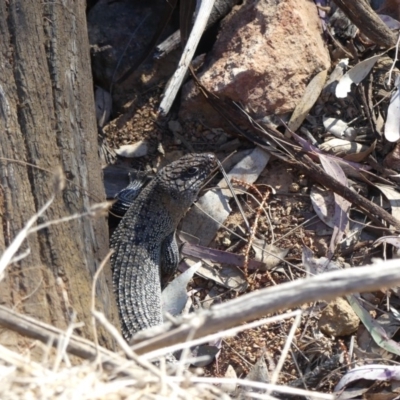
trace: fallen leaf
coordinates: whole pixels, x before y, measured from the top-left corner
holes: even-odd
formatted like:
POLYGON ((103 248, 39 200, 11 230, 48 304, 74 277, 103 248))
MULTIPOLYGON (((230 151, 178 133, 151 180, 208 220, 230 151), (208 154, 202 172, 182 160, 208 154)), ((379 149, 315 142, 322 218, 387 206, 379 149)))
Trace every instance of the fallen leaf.
POLYGON ((400 344, 390 338, 384 328, 377 321, 373 319, 368 311, 363 307, 361 302, 356 295, 347 295, 346 297, 349 303, 366 328, 377 345, 389 352, 400 356, 400 344))
POLYGON ((400 22, 397 20, 388 15, 381 14, 377 14, 380 18, 389 28, 390 29, 395 30, 400 29, 400 22))
POLYGON ((255 260, 264 263, 265 267, 259 270, 263 271, 271 269, 275 267, 282 262, 288 253, 289 249, 283 249, 276 246, 272 244, 268 244, 265 239, 254 238, 253 240, 252 247, 255 253, 255 260))
POLYGON ((354 142, 350 142, 350 141, 337 138, 333 138, 325 142, 319 146, 322 151, 330 152, 331 153, 338 157, 342 157, 355 154, 367 152, 370 149, 369 146, 364 145, 354 142))
POLYGON ((391 213, 394 217, 400 221, 400 192, 399 192, 393 187, 381 184, 375 184, 375 185, 384 195, 389 201, 391 206, 391 213))
POLYGON ((376 139, 369 147, 365 146, 363 146, 356 152, 352 154, 349 154, 343 157, 343 159, 354 162, 361 162, 367 158, 375 149, 377 141, 376 139))
POLYGON ((373 380, 385 381, 396 380, 396 381, 400 380, 400 366, 396 365, 387 365, 372 364, 364 366, 358 367, 353 368, 342 377, 337 385, 335 386, 334 391, 335 392, 342 390, 345 386, 354 381, 362 379, 373 380))
POLYGON ((354 83, 357 85, 365 78, 382 55, 377 55, 360 62, 351 69, 340 79, 335 91, 336 97, 341 98, 345 98, 351 89, 351 84, 354 83))
POLYGON ((333 191, 325 189, 315 185, 311 189, 310 196, 311 202, 314 210, 318 216, 325 224, 331 228, 335 228, 334 227, 335 201, 333 191))
MULTIPOLYGON (((329 248, 328 257, 333 256, 337 244, 341 241, 346 229, 348 225, 348 216, 350 209, 351 203, 336 193, 334 193, 335 203, 335 210, 334 225, 333 232, 329 248)), ((326 156, 321 154, 320 157, 321 164, 326 172, 337 180, 345 186, 348 186, 347 179, 342 169, 337 162, 326 156)))
POLYGON ((115 150, 116 154, 123 157, 130 158, 134 158, 141 157, 147 155, 149 147, 148 143, 147 142, 143 140, 132 144, 125 145, 121 145, 119 149, 115 150))
MULTIPOLYGON (((247 380, 266 383, 269 383, 270 381, 269 373, 264 354, 263 353, 257 361, 251 368, 245 379, 247 380)), ((249 398, 245 394, 251 392, 254 393, 265 393, 265 389, 258 389, 247 387, 239 387, 235 392, 233 397, 241 399, 244 398, 249 398)))
POLYGON ((96 118, 98 127, 102 128, 109 120, 110 118, 112 106, 112 98, 109 92, 98 86, 96 86, 95 95, 95 100, 96 118))
POLYGON ((357 135, 357 131, 355 128, 349 127, 347 123, 341 119, 335 118, 327 118, 323 117, 323 124, 325 128, 328 132, 332 134, 336 137, 340 139, 345 139, 350 141, 354 139, 357 135))
MULTIPOLYGON (((291 131, 296 131, 301 125, 311 109, 314 105, 320 94, 325 83, 327 75, 327 70, 323 70, 313 77, 307 86, 303 95, 299 102, 296 106, 287 125, 291 131)), ((286 133, 289 134, 289 131, 286 133)))
POLYGON ((201 262, 197 262, 187 270, 181 274, 176 278, 166 287, 162 293, 162 304, 163 314, 169 313, 175 316, 180 314, 183 309, 184 308, 188 298, 186 287, 189 282, 197 271, 201 266, 201 262))
POLYGON ((338 264, 333 261, 330 261, 327 257, 314 258, 313 252, 308 247, 304 246, 302 253, 302 261, 303 265, 311 275, 316 275, 330 271, 341 269, 338 264))
POLYGON ((395 83, 396 90, 392 94, 387 112, 387 116, 384 131, 385 138, 390 142, 396 142, 400 137, 400 77, 397 75, 395 83))
MULTIPOLYGON (((248 286, 247 282, 242 271, 238 267, 229 265, 225 265, 221 267, 216 267, 213 265, 209 265, 205 260, 197 271, 197 274, 202 277, 213 281, 222 286, 235 291, 242 292, 246 290, 248 286)), ((186 263, 191 266, 196 262, 187 258, 186 263)))
MULTIPOLYGON (((234 392, 236 388, 236 384, 234 383, 222 383, 220 387, 221 390, 225 393, 230 394, 234 392)), ((237 375, 233 367, 229 364, 224 377, 226 378, 237 379, 237 375)))

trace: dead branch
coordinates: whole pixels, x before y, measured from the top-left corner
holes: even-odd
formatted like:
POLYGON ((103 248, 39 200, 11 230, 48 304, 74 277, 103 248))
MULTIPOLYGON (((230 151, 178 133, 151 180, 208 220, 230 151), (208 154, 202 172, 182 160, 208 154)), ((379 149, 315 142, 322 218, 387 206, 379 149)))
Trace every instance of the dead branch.
POLYGON ((185 341, 189 334, 193 339, 234 327, 245 322, 260 318, 280 310, 287 310, 311 302, 321 300, 330 300, 350 293, 371 291, 400 284, 400 275, 398 271, 400 260, 392 260, 371 266, 362 267, 330 272, 316 276, 287 283, 250 293, 221 304, 213 306, 210 310, 192 314, 185 318, 178 319, 177 324, 167 323, 161 326, 141 332, 134 337, 133 351, 141 354, 185 341), (158 336, 153 336, 156 331, 158 336))

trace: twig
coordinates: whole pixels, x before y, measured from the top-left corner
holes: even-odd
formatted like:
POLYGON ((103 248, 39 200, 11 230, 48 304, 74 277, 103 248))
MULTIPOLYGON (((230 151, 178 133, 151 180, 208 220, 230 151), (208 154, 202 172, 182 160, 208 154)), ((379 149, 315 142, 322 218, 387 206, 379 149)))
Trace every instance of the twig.
MULTIPOLYGON (((271 325, 281 321, 302 315, 300 310, 296 310, 268 318, 255 321, 241 325, 209 335, 181 343, 176 344, 170 347, 164 347, 152 352, 147 353, 142 356, 146 359, 154 359, 163 356, 168 353, 190 348, 206 343, 210 343, 225 337, 232 337, 243 331, 266 325, 271 325)), ((197 324, 205 322, 200 314, 196 321, 197 324)))
POLYGON ((202 34, 206 26, 210 14, 214 4, 215 0, 202 0, 196 20, 189 38, 184 50, 180 61, 178 67, 170 81, 165 91, 164 97, 160 105, 159 110, 161 114, 166 115, 169 111, 180 87, 190 64, 202 34))
MULTIPOLYGON (((248 231, 249 233, 251 230, 250 225, 243 210, 234 190, 232 186, 228 176, 225 171, 221 163, 217 160, 220 172, 222 173, 228 187, 237 205, 245 224, 248 231)), ((232 180, 234 179, 233 177, 232 180)))
POLYGON ((271 377, 271 382, 272 384, 276 384, 278 380, 279 375, 282 369, 288 353, 292 344, 293 339, 297 329, 301 322, 301 312, 299 312, 296 316, 295 321, 294 321, 289 334, 286 340, 285 345, 283 349, 277 365, 276 366, 271 377))
MULTIPOLYGON (((256 190, 261 197, 261 204, 259 205, 253 225, 250 231, 250 236, 246 247, 244 263, 244 273, 247 280, 248 278, 248 269, 250 249, 251 249, 255 236, 259 219, 261 214, 261 212, 266 202, 269 197, 270 192, 269 190, 262 196, 260 192, 258 190, 254 185, 248 185, 254 190, 256 190)), ((251 283, 251 286, 253 286, 253 283, 251 283)), ((272 279, 271 275, 270 278, 272 279)))
POLYGON ((29 219, 25 226, 17 235, 11 244, 4 252, 1 257, 0 262, 0 280, 6 268, 10 263, 15 254, 21 246, 22 242, 25 240, 28 235, 31 228, 36 222, 41 215, 48 209, 54 200, 55 195, 54 193, 41 209, 33 216, 29 219))

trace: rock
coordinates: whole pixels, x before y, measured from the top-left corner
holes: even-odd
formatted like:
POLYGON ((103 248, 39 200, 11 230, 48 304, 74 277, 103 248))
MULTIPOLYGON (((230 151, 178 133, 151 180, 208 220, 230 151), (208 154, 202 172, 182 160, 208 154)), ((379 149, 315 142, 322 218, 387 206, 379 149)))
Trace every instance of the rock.
POLYGON ((322 312, 318 324, 320 330, 325 334, 331 336, 338 337, 350 335, 356 331, 359 325, 359 319, 347 301, 342 298, 338 298, 327 306, 322 312))
MULTIPOLYGON (((198 75, 203 85, 218 96, 227 98, 242 103, 244 107, 253 110, 257 119, 272 114, 283 114, 292 111, 301 97, 308 82, 317 72, 329 68, 330 64, 329 54, 322 37, 322 33, 315 3, 305 0, 286 0, 280 1, 266 0, 261 2, 249 1, 237 7, 222 21, 219 35, 212 51, 207 55, 205 64, 198 75)), ((198 91, 191 80, 183 89, 180 118, 197 118, 206 120, 208 125, 219 126, 222 120, 198 91)))

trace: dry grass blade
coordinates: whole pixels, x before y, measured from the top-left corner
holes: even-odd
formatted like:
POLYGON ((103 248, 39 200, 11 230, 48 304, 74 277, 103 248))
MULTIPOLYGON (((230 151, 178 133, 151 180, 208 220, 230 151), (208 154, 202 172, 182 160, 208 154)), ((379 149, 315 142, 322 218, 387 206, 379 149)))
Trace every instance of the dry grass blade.
POLYGON ((48 209, 54 200, 55 196, 54 194, 37 213, 32 217, 29 220, 23 229, 20 231, 11 244, 4 252, 0 260, 0 279, 2 278, 4 271, 10 263, 16 253, 20 247, 22 243, 28 235, 32 227, 36 222, 41 215, 48 209))

